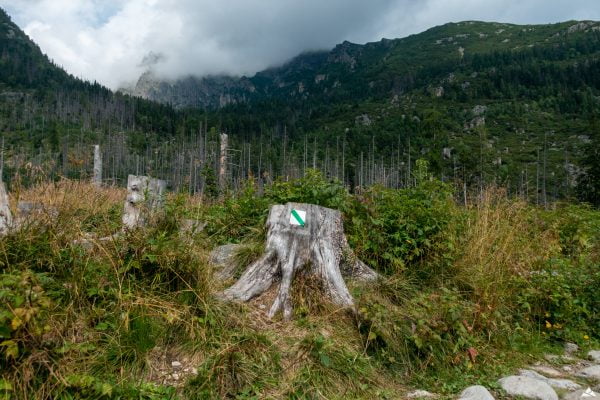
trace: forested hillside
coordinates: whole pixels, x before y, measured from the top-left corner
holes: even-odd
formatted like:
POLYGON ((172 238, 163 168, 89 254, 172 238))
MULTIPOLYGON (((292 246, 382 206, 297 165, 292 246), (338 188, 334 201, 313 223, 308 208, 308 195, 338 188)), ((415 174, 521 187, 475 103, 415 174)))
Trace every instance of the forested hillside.
MULTIPOLYGON (((98 84, 80 81, 51 63, 3 12, 2 19, 2 119, 5 148, 5 181, 30 160, 54 176, 78 177, 90 173, 90 143, 100 143, 110 166, 106 179, 119 183, 132 170, 168 179, 174 188, 194 193, 202 190, 218 168, 219 131, 229 133, 227 176, 231 189, 251 175, 264 184, 278 177, 300 177, 308 167, 316 168, 354 188, 378 182, 391 187, 410 187, 415 160, 425 158, 436 176, 468 192, 493 184, 505 185, 510 192, 540 203, 577 195, 597 202, 594 176, 586 177, 586 171, 594 172, 594 144, 598 140, 600 25, 591 21, 529 26, 476 22, 447 24, 410 37, 360 45, 344 42, 331 51, 300 55, 283 66, 261 72, 250 78, 191 78, 171 84, 155 81, 138 83, 139 94, 176 105, 178 110, 107 90, 98 84)), ((35 180, 31 170, 20 175, 35 180)))

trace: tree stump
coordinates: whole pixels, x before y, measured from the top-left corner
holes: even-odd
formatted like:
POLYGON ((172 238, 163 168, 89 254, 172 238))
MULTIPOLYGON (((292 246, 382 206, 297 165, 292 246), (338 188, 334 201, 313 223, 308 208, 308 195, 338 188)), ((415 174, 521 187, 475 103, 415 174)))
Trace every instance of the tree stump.
POLYGON ((13 226, 13 220, 11 211, 9 205, 9 200, 7 192, 4 183, 0 181, 0 235, 6 235, 13 226))
POLYGON ((102 185, 102 155, 101 150, 99 145, 94 145, 94 157, 93 172, 92 183, 99 187, 102 185))
POLYGON ((311 275, 321 283, 324 290, 332 302, 338 305, 353 308, 354 302, 348 290, 342 275, 355 276, 364 280, 377 279, 377 274, 355 257, 344 236, 342 217, 339 211, 311 204, 289 203, 285 205, 275 205, 271 207, 267 222, 268 233, 265 253, 261 258, 250 265, 235 284, 223 292, 224 299, 239 301, 248 301, 269 289, 276 281, 280 282, 277 296, 268 314, 270 318, 282 310, 285 321, 291 319, 292 309, 290 291, 295 275, 300 272, 311 275))
POLYGON ((124 211, 122 219, 124 230, 130 230, 146 226, 150 218, 163 208, 164 202, 164 194, 166 190, 166 181, 143 176, 128 175, 127 196, 124 206, 124 211))

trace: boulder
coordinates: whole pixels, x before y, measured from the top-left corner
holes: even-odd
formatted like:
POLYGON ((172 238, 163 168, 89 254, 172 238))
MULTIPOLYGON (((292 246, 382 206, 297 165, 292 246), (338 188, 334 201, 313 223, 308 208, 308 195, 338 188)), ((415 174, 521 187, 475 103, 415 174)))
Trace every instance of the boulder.
POLYGON ((479 385, 475 385, 467 388, 460 394, 459 400, 494 400, 494 398, 488 390, 483 386, 479 385))
POLYGON ((566 379, 548 378, 532 370, 520 370, 519 374, 522 376, 529 377, 546 383, 552 387, 555 388, 569 390, 578 390, 582 386, 570 380, 566 379))
POLYGON ((558 396, 552 387, 543 381, 524 376, 509 376, 499 380, 498 382, 502 389, 510 396, 520 396, 528 399, 541 400, 558 400, 558 396))

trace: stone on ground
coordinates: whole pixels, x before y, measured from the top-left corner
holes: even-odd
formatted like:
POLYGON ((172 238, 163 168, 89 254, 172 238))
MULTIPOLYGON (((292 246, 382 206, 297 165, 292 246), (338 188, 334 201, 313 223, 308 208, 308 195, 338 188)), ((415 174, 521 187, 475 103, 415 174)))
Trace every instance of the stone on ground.
POLYGON ((600 365, 595 365, 588 367, 581 370, 577 375, 578 376, 584 378, 593 380, 598 381, 600 381, 600 365))
POLYGON ((437 395, 433 393, 429 392, 425 390, 416 390, 407 394, 406 395, 407 398, 415 399, 426 398, 433 398, 437 397, 437 395))
POLYGON ((565 375, 564 374, 556 369, 548 366, 542 365, 534 365, 536 366, 531 366, 530 368, 541 374, 550 378, 561 378, 565 375))
POLYGON ((236 252, 243 246, 239 244, 228 244, 217 247, 210 253, 210 262, 216 269, 215 271, 217 278, 224 280, 233 278, 237 266, 235 260, 236 252))
POLYGON ((552 387, 543 381, 524 376, 509 376, 499 380, 498 382, 504 391, 511 396, 521 396, 528 399, 541 400, 558 400, 558 396, 552 387))
POLYGON ((600 363, 600 350, 592 350, 587 353, 588 360, 589 359, 595 362, 600 363))
POLYGON ((565 353, 570 355, 575 353, 579 350, 579 346, 573 343, 568 342, 564 344, 564 349, 565 353))
POLYGON ((460 394, 459 400, 494 400, 494 398, 488 390, 483 386, 479 385, 475 385, 467 388, 460 394))
POLYGON ((596 396, 592 396, 590 393, 590 389, 585 388, 587 389, 582 389, 572 392, 565 394, 562 399, 565 400, 574 400, 591 399, 591 400, 600 398, 600 393, 592 391, 592 393, 596 396), (586 393, 586 390, 588 395, 588 396, 583 397, 584 393, 586 393))
POLYGON ((519 375, 535 379, 546 383, 555 388, 569 390, 577 390, 581 388, 581 385, 572 381, 573 380, 564 379, 548 378, 532 370, 527 370, 523 369, 519 371, 519 375))

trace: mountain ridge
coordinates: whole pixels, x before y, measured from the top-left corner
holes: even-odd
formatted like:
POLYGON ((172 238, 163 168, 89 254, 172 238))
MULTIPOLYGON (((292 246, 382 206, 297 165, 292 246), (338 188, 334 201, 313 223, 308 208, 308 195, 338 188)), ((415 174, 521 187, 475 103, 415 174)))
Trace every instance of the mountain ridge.
MULTIPOLYGON (((429 53, 434 52, 437 60, 452 60, 459 61, 465 56, 465 52, 486 53, 495 51, 518 50, 526 46, 539 46, 543 47, 557 43, 564 35, 600 31, 600 23, 591 20, 577 21, 572 20, 553 24, 529 25, 476 21, 465 21, 440 25, 419 33, 396 39, 387 39, 361 44, 345 41, 328 50, 302 53, 279 66, 267 68, 252 75, 238 77, 224 76, 187 77, 171 81, 158 78, 149 70, 142 75, 132 90, 122 90, 127 93, 163 103, 171 104, 176 108, 196 107, 201 108, 221 108, 230 104, 245 103, 270 97, 282 98, 310 96, 316 90, 333 91, 344 83, 347 74, 360 73, 366 67, 371 73, 378 68, 396 68, 400 74, 408 69, 418 68, 431 59, 429 53), (436 47, 456 46, 452 51, 441 52, 436 47), (501 39, 492 44, 480 43, 493 40, 494 36, 501 39), (408 60, 397 60, 407 51, 408 60)), ((394 85, 394 80, 379 76, 367 83, 370 87, 362 88, 363 92, 381 94, 375 87, 394 85)))

